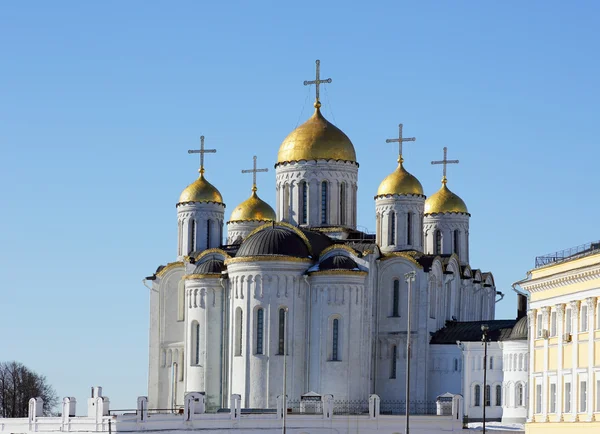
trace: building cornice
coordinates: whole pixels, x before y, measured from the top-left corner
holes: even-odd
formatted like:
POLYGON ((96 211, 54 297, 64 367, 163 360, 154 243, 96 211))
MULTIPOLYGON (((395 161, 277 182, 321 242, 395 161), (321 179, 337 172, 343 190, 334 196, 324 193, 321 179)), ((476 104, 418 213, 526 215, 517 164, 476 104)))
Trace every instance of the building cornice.
POLYGON ((165 267, 158 272, 156 274, 157 277, 161 277, 168 271, 174 268, 183 267, 185 263, 181 262, 171 262, 173 263, 168 263, 165 267))
POLYGON ((573 284, 580 283, 600 278, 600 264, 594 264, 581 267, 541 278, 533 279, 519 282, 519 285, 525 290, 531 293, 534 293, 562 287, 573 284))

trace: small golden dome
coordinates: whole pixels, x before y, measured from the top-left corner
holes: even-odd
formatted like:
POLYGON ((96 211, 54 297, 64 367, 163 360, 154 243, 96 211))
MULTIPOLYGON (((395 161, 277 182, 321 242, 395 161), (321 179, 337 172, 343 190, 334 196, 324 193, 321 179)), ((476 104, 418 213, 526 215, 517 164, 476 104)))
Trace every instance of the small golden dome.
POLYGON ((447 213, 463 213, 468 214, 467 206, 463 200, 457 195, 449 190, 446 184, 447 182, 445 178, 442 181, 442 187, 425 201, 424 214, 447 213))
POLYGON ((213 202, 223 204, 223 200, 220 192, 210 183, 204 178, 203 172, 202 170, 197 180, 185 188, 181 194, 178 203, 195 202, 213 202))
POLYGON ((378 189, 376 197, 390 195, 423 195, 423 189, 421 184, 418 179, 404 169, 402 161, 400 158, 397 169, 386 177, 381 183, 378 189))
POLYGON ((316 109, 314 113, 305 123, 301 125, 289 134, 282 143, 279 149, 277 163, 292 162, 292 161, 329 159, 356 162, 356 155, 354 147, 349 138, 339 129, 324 118, 320 111, 320 104, 318 101, 314 104, 316 109))
POLYGON ((246 200, 236 207, 232 213, 230 218, 230 222, 241 221, 247 221, 251 220, 256 221, 273 221, 277 218, 275 212, 270 205, 258 197, 258 196, 254 187, 251 197, 246 200))

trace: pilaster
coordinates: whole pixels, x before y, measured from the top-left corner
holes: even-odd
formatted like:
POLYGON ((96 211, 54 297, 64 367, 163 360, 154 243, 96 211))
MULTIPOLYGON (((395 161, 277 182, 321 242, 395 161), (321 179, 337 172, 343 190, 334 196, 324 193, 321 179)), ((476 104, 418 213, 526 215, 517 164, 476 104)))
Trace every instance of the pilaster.
POLYGON ((528 313, 529 338, 529 348, 530 356, 529 360, 530 364, 529 371, 529 382, 528 380, 529 389, 528 400, 529 400, 527 421, 532 423, 534 414, 535 386, 534 375, 535 359, 535 324, 537 313, 536 309, 530 309, 528 313))
POLYGON ((562 378, 563 362, 564 328, 564 324, 565 304, 556 304, 557 320, 558 348, 557 351, 558 356, 557 367, 556 403, 557 407, 557 417, 560 422, 563 418, 562 414, 563 410, 563 384, 564 382, 562 378))
POLYGON ((578 345, 579 323, 579 311, 580 301, 576 300, 570 302, 572 326, 571 325, 572 335, 572 371, 571 369, 572 379, 571 389, 572 391, 571 402, 572 406, 571 410, 572 416, 572 421, 577 421, 578 417, 577 415, 578 409, 579 381, 577 373, 578 359, 578 345))

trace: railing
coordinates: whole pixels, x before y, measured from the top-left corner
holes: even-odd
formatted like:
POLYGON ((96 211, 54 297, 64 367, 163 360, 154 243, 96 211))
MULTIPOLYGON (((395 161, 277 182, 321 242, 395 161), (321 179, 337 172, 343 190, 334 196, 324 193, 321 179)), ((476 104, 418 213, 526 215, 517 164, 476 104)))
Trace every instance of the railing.
POLYGON ((600 241, 595 241, 552 253, 541 256, 535 257, 535 268, 541 267, 553 263, 561 262, 568 259, 572 259, 589 255, 600 251, 600 241))
MULTIPOLYGON (((437 415, 437 405, 435 401, 414 401, 410 400, 410 415, 437 415)), ((388 401, 384 401, 382 400, 380 404, 380 414, 391 415, 406 415, 406 400, 388 401)))

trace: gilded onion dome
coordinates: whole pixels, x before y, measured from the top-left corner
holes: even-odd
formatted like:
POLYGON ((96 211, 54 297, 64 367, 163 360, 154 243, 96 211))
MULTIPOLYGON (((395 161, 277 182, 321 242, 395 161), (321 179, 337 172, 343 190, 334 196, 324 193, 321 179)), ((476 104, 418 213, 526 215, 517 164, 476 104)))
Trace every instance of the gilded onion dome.
POLYGON ((403 166, 403 161, 400 157, 396 170, 386 177, 379 186, 376 197, 391 195, 424 195, 422 186, 418 179, 408 172, 407 172, 403 166))
POLYGON ((338 160, 356 162, 356 155, 354 147, 352 143, 345 133, 325 119, 320 111, 321 104, 318 100, 315 104, 315 112, 306 122, 298 127, 288 135, 282 143, 279 149, 277 164, 281 163, 305 160, 338 160))
POLYGON ((252 190, 252 196, 237 206, 232 213, 230 218, 230 222, 241 221, 273 221, 277 218, 275 212, 270 205, 258 197, 256 190, 256 186, 252 190))
POLYGON ((467 206, 463 200, 457 195, 449 190, 447 186, 447 181, 445 177, 442 180, 442 187, 425 201, 424 210, 424 214, 449 213, 463 213, 468 214, 467 206))
POLYGON ((205 179, 203 170, 200 170, 200 175, 196 181, 186 187, 181 194, 178 203, 195 202, 211 202, 223 204, 222 194, 210 183, 205 179))

